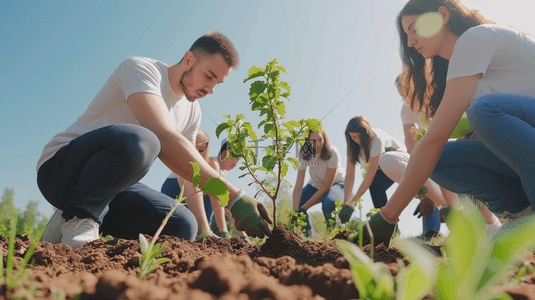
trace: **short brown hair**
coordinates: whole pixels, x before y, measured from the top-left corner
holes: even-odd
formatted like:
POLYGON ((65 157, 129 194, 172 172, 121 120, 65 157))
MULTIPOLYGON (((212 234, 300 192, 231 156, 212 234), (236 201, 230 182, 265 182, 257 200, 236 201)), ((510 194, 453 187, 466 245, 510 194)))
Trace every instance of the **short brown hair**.
POLYGON ((188 50, 196 54, 200 53, 204 53, 212 55, 219 53, 221 54, 232 69, 236 70, 239 65, 239 57, 237 52, 234 46, 230 40, 226 36, 221 33, 217 32, 208 32, 202 36, 197 39, 188 50))

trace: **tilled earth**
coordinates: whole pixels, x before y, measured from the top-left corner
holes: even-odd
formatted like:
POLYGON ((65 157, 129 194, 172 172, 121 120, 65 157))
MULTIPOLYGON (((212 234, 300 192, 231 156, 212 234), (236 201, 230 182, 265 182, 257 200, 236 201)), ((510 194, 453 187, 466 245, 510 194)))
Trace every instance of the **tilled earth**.
MULTIPOLYGON (((138 240, 98 240, 76 249, 63 244, 39 243, 32 257, 35 263, 31 270, 31 280, 37 283, 40 295, 33 299, 59 299, 54 295, 61 289, 65 294, 65 299, 149 299, 153 300, 182 299, 226 299, 355 299, 359 298, 347 261, 333 243, 318 243, 302 240, 282 226, 277 226, 270 237, 260 246, 247 243, 238 238, 224 239, 207 237, 204 243, 192 242, 169 236, 160 237, 157 242, 167 246, 161 256, 169 258, 172 262, 161 265, 143 280, 139 279, 140 248, 138 240)), ((396 249, 380 245, 375 248, 374 261, 385 263, 394 276, 398 272, 397 259, 409 264, 396 249)), ((527 276, 521 285, 502 288, 516 299, 535 299, 535 276, 527 276)), ((28 238, 17 236, 15 248, 15 266, 20 262, 30 245, 28 238)), ((0 238, 4 263, 7 256, 8 239, 0 238)), ((1 285, 0 299, 11 299, 11 292, 1 285)), ((337 238, 346 239, 348 234, 340 234, 337 238)), ((529 261, 535 265, 535 253, 529 261)), ((362 250, 369 252, 369 245, 362 250)))

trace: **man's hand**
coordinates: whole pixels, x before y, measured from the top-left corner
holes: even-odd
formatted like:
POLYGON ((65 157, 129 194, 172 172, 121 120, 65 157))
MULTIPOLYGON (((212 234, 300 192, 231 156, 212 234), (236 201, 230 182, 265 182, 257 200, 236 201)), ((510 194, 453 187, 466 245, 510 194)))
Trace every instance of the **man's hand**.
MULTIPOLYGON (((382 215, 381 210, 371 216, 369 221, 369 225, 373 234, 374 238, 374 247, 382 243, 387 247, 388 247, 397 223, 389 221, 382 215)), ((363 245, 366 245, 370 243, 370 235, 368 231, 367 226, 363 227, 363 245)), ((353 243, 358 244, 359 242, 358 231, 349 237, 349 241, 353 243)))
POLYGON ((270 236, 272 231, 271 227, 267 223, 273 224, 273 221, 267 209, 264 204, 250 196, 244 194, 235 201, 230 209, 231 214, 235 221, 235 226, 237 230, 245 231, 249 236, 262 238, 266 236, 270 236))
POLYGON ((349 221, 354 211, 354 209, 352 206, 348 205, 343 205, 343 206, 339 214, 339 217, 341 221, 343 224, 349 221))

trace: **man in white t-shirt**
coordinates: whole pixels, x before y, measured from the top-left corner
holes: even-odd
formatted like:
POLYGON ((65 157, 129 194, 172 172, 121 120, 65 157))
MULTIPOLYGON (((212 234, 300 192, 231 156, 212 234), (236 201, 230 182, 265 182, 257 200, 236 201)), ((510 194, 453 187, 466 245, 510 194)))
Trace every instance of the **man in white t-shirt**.
MULTIPOLYGON (((220 33, 210 32, 197 39, 183 57, 179 63, 170 66, 153 59, 138 57, 128 58, 120 64, 78 120, 63 132, 54 136, 44 149, 37 165, 38 185, 46 200, 58 209, 47 226, 43 236, 44 241, 59 242, 78 247, 98 238, 100 232, 120 238, 136 239, 140 233, 153 235, 174 203, 173 199, 138 182, 148 171, 157 157, 174 172, 183 178, 193 178, 193 170, 189 162, 196 162, 200 165, 201 187, 209 178, 220 177, 218 173, 210 167, 193 146, 201 115, 200 108, 196 100, 212 93, 216 84, 221 83, 239 63, 238 54, 229 39, 220 33)), ((262 237, 271 233, 269 225, 271 218, 265 206, 221 178, 228 187, 230 200, 228 206, 239 228, 246 231, 249 235, 262 237)), ((197 226, 194 216, 185 208, 179 207, 170 218, 162 233, 191 240, 196 236, 197 226)))

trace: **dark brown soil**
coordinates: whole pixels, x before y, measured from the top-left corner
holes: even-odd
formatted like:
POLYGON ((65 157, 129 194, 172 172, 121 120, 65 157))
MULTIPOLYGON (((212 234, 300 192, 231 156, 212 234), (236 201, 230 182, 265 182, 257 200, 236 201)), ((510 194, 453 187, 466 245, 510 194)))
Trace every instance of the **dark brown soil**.
MULTIPOLYGON (((51 292, 64 291, 67 299, 149 299, 154 300, 167 299, 354 299, 358 296, 347 261, 333 243, 305 242, 282 226, 277 226, 272 235, 261 246, 249 244, 238 238, 222 239, 208 237, 204 244, 166 236, 159 238, 157 242, 164 244, 166 248, 161 256, 169 258, 172 262, 161 265, 143 280, 139 280, 139 267, 140 249, 138 240, 100 240, 94 241, 81 248, 73 249, 67 245, 44 242, 39 243, 33 255, 34 265, 31 269, 31 280, 37 284, 40 295, 33 299, 55 299, 51 292)), ((385 263, 394 276, 398 273, 397 259, 404 259, 397 250, 380 245, 375 248, 374 261, 385 263)), ((535 299, 535 275, 523 281, 524 285, 504 288, 515 299, 535 299)), ((15 265, 19 264, 30 245, 28 238, 17 236, 15 248, 15 265)), ((1 284, 0 299, 11 299, 11 293, 1 284)), ((8 240, 4 237, 0 242, 5 263, 8 240)), ((365 246, 363 250, 368 253, 370 246, 365 246)), ((531 262, 535 264, 535 254, 531 262)))

